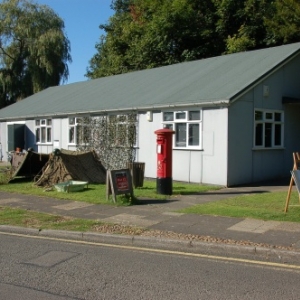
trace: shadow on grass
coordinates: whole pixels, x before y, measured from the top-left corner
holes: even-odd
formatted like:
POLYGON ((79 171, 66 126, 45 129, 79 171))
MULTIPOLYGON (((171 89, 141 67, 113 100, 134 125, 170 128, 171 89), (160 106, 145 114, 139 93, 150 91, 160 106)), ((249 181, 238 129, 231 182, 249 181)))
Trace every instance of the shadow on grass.
POLYGON ((177 202, 179 200, 170 199, 172 200, 160 199, 136 199, 135 198, 134 203, 131 204, 134 205, 147 205, 160 204, 164 204, 173 202, 177 202))
POLYGON ((269 191, 255 190, 251 191, 227 191, 213 192, 209 191, 201 192, 194 192, 196 191, 190 192, 188 191, 184 192, 184 191, 177 194, 175 193, 172 194, 174 195, 179 195, 177 196, 183 195, 181 196, 193 195, 197 196, 206 195, 235 195, 252 194, 256 194, 269 193, 269 191))
POLYGON ((13 183, 11 184, 15 183, 19 183, 30 182, 34 183, 33 180, 33 178, 27 177, 16 177, 12 178, 9 182, 10 184, 13 183))

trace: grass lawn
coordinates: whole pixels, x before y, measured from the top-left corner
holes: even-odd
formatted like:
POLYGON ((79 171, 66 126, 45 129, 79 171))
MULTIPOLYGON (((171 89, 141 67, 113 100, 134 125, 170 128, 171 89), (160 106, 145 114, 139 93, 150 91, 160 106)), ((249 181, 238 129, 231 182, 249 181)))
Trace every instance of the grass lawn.
POLYGON ((287 195, 288 186, 286 192, 278 192, 244 195, 213 202, 197 205, 184 209, 180 210, 180 212, 186 213, 208 215, 213 215, 234 217, 249 218, 268 220, 283 221, 300 222, 300 206, 298 192, 294 190, 291 195, 289 208, 287 213, 284 213, 284 209, 287 195))
MULTIPOLYGON (((290 200, 290 204, 288 212, 284 213, 285 202, 287 196, 288 186, 286 191, 281 192, 263 193, 239 196, 223 200, 197 205, 184 209, 180 210, 180 212, 191 214, 213 215, 268 220, 300 222, 300 205, 297 191, 294 187, 290 200)), ((132 205, 139 204, 139 199, 149 199, 166 200, 170 196, 160 195, 156 193, 156 180, 145 180, 143 187, 134 189, 134 199, 121 195, 117 195, 117 203, 112 202, 112 198, 106 199, 106 184, 89 184, 87 189, 81 192, 71 193, 58 192, 54 189, 47 191, 43 188, 35 186, 32 181, 28 181, 18 178, 7 184, 4 179, 2 182, 0 173, 0 191, 25 194, 62 199, 81 201, 94 204, 132 205)), ((35 214, 31 212, 0 207, 0 224, 5 224, 18 225, 18 222, 24 226, 28 223, 31 228, 32 223, 40 227, 47 226, 47 228, 62 228, 70 230, 78 230, 91 229, 99 223, 93 221, 73 219, 66 219, 61 217, 39 214, 35 214)), ((177 182, 173 182, 173 197, 184 195, 191 195, 219 189, 219 186, 192 184, 177 182)))
POLYGON ((5 207, 0 207, 0 225, 5 225, 25 227, 40 229, 40 230, 45 229, 64 230, 85 232, 86 231, 95 231, 104 233, 127 234, 139 234, 146 230, 135 227, 126 226, 103 223, 98 221, 61 216, 52 215, 43 213, 38 213, 22 209, 13 208, 5 207))
MULTIPOLYGON (((89 184, 87 189, 83 191, 72 193, 57 192, 55 189, 48 190, 37 186, 32 182, 24 181, 26 180, 19 178, 21 179, 16 179, 7 184, 7 183, 0 184, 0 191, 15 193, 35 195, 39 196, 80 201, 96 204, 114 204, 111 198, 106 200, 106 184, 89 184)), ((143 187, 134 189, 134 197, 133 201, 123 195, 117 195, 117 205, 127 205, 138 204, 138 199, 146 198, 153 199, 159 199, 164 200, 169 198, 169 196, 157 194, 156 191, 156 180, 145 180, 143 187)), ((222 187, 217 186, 193 184, 178 182, 173 182, 173 196, 185 195, 201 193, 211 190, 219 189, 222 187)))

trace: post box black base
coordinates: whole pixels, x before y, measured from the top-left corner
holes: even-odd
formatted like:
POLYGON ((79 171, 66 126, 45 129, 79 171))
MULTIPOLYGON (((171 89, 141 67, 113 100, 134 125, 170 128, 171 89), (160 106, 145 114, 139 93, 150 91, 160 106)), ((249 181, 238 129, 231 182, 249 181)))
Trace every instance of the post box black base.
POLYGON ((158 194, 167 195, 172 195, 172 177, 169 177, 165 178, 158 178, 156 179, 157 191, 158 194))

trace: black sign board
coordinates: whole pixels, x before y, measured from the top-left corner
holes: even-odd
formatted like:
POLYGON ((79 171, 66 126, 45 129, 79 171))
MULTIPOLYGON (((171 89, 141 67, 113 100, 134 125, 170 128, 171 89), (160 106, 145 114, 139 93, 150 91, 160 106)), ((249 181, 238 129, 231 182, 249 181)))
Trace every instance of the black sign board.
POLYGON ((107 200, 112 193, 114 202, 116 202, 116 195, 123 194, 129 194, 133 197, 132 177, 129 169, 120 169, 118 170, 108 170, 107 173, 107 179, 106 186, 107 184, 106 194, 107 200))

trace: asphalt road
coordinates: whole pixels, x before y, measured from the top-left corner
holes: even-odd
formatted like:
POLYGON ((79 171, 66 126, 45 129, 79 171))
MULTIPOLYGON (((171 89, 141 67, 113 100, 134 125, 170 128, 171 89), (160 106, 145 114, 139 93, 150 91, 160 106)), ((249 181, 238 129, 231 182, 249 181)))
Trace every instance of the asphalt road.
POLYGON ((265 262, 252 263, 245 260, 236 261, 235 259, 196 255, 151 249, 128 248, 120 246, 107 246, 95 244, 84 244, 72 241, 53 240, 5 234, 0 233, 0 299, 12 300, 59 299, 151 299, 173 300, 178 299, 270 299, 299 299, 300 289, 299 283, 300 277, 300 266, 281 266, 265 262))

